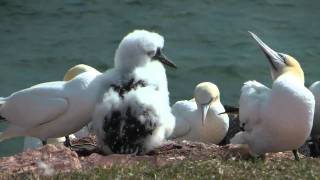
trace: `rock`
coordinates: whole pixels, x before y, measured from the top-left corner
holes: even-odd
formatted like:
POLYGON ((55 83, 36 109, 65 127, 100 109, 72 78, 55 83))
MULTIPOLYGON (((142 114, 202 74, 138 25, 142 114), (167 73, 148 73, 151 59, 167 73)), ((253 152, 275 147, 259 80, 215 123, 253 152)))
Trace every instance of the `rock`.
POLYGON ((81 169, 81 164, 76 153, 67 148, 62 145, 55 145, 49 144, 39 148, 35 149, 26 151, 11 157, 4 157, 0 158, 0 171, 5 172, 9 174, 15 174, 27 172, 33 172, 37 174, 46 175, 51 175, 62 172, 68 172, 76 170, 81 169))

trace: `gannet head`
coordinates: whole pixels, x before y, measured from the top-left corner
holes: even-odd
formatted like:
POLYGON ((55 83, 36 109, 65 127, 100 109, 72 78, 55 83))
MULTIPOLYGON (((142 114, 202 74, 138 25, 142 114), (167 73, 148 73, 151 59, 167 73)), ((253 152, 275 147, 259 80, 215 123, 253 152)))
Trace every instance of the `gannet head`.
POLYGON ((156 33, 143 30, 135 30, 124 37, 120 43, 118 48, 115 54, 115 66, 116 68, 128 71, 136 67, 140 67, 145 65, 152 60, 158 60, 162 63, 171 67, 176 68, 176 65, 169 60, 162 52, 164 44, 164 38, 160 35, 156 33))
POLYGON ((200 108, 202 115, 202 124, 204 125, 206 121, 207 112, 208 112, 210 106, 215 103, 218 102, 220 102, 220 93, 218 88, 215 84, 208 82, 202 82, 196 86, 194 93, 194 97, 199 110, 200 108))
POLYGON ((68 70, 64 76, 63 80, 66 81, 72 80, 73 78, 82 73, 92 71, 99 72, 94 68, 84 64, 80 64, 75 66, 74 66, 68 70))
POLYGON ((285 75, 290 75, 294 77, 300 82, 304 85, 304 73, 298 61, 294 58, 289 55, 283 53, 279 53, 273 50, 268 46, 257 36, 253 33, 249 32, 252 36, 258 43, 258 44, 266 56, 271 66, 271 71, 272 79, 275 80, 280 76, 285 75))

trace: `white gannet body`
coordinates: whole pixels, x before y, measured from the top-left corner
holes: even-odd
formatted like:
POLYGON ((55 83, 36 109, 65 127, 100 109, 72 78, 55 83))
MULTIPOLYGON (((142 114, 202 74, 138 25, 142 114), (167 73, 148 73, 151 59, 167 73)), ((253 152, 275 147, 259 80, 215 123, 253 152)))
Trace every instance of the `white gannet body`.
MULTIPOLYGON (((88 71, 95 72, 98 74, 102 74, 94 68, 87 65, 81 64, 77 64, 79 65, 74 66, 67 71, 63 79, 65 81, 69 81, 75 78, 76 76, 85 72, 90 72, 88 71)), ((26 138, 25 136, 23 150, 32 149, 37 148, 43 146, 42 141, 37 138, 27 136, 26 138)), ((69 135, 70 140, 71 139, 80 138, 88 136, 91 129, 91 123, 89 123, 89 124, 73 134, 69 135)), ((66 139, 65 137, 61 137, 57 138, 51 138, 47 139, 47 143, 52 144, 56 144, 63 143, 67 140, 66 139)))
POLYGON ((144 30, 136 30, 125 37, 121 42, 116 52, 113 79, 109 90, 105 92, 103 100, 96 108, 93 118, 93 124, 100 148, 107 154, 114 153, 132 153, 143 154, 161 145, 166 138, 172 133, 175 121, 169 105, 169 95, 165 70, 161 63, 175 67, 162 53, 164 42, 163 37, 156 33, 149 32, 144 30))
POLYGON ((269 152, 277 152, 289 150, 293 150, 297 159, 296 149, 303 145, 311 132, 315 102, 314 97, 310 91, 304 85, 304 73, 297 60, 290 56, 285 54, 275 52, 265 44, 255 35, 251 33, 267 57, 271 66, 271 73, 274 81, 271 89, 255 81, 249 81, 244 84, 241 90, 239 113, 241 126, 242 125, 245 131, 237 133, 230 143, 237 144, 247 144, 252 154, 259 155, 269 152))
MULTIPOLYGON (((75 66, 74 66, 68 70, 63 79, 65 81, 69 81, 71 80, 78 75, 83 73, 86 72, 95 72, 98 74, 102 74, 101 72, 94 68, 90 66, 83 64, 79 64, 75 66)), ((88 124, 78 131, 74 133, 74 137, 77 138, 81 138, 86 137, 90 135, 90 133, 93 133, 93 131, 91 119, 90 118, 90 122, 88 124)))
POLYGON ((209 82, 199 83, 196 87, 194 95, 195 99, 180 101, 176 102, 172 107, 172 112, 176 119, 176 123, 174 131, 171 137, 173 139, 177 138, 182 139, 194 141, 198 141, 208 143, 219 144, 223 139, 226 135, 229 127, 229 118, 227 114, 219 114, 225 112, 224 108, 220 101, 220 95, 219 90, 217 86, 209 82))
POLYGON ((5 118, 9 125, 5 132, 0 135, 0 141, 18 136, 27 136, 36 137, 42 140, 64 136, 75 132, 79 130, 88 123, 97 101, 102 87, 102 83, 96 72, 86 72, 76 77, 72 80, 67 82, 61 81, 51 82, 39 84, 23 90, 14 93, 3 100, 0 104, 0 115, 5 118))

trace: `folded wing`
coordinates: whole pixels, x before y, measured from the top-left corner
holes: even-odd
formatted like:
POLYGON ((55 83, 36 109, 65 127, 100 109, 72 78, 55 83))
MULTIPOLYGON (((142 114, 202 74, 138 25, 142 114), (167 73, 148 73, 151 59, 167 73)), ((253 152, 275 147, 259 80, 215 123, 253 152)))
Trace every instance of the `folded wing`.
POLYGON ((57 95, 59 90, 52 88, 48 89, 39 87, 35 89, 29 89, 20 91, 10 96, 2 106, 1 109, 1 115, 8 121, 14 125, 26 128, 30 127, 34 127, 51 121, 55 119, 59 116, 63 114, 68 108, 68 102, 66 98, 57 95))
POLYGON ((245 82, 241 90, 240 103, 239 101, 240 107, 240 122, 242 127, 243 125, 246 131, 250 131, 254 125, 260 122, 260 114, 261 110, 268 99, 269 95, 270 97, 271 90, 267 87, 260 83, 256 81, 249 81, 245 82))

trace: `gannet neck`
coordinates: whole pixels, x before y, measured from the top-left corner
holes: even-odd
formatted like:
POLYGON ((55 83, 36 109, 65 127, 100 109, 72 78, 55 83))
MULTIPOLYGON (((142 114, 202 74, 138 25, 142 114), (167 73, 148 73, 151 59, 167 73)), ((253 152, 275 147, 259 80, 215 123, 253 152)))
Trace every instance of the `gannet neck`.
POLYGON ((305 80, 304 79, 304 73, 298 61, 292 57, 288 55, 284 55, 283 53, 283 58, 284 56, 286 66, 280 71, 280 74, 277 78, 281 76, 289 76, 295 79, 303 85, 304 85, 305 80))

